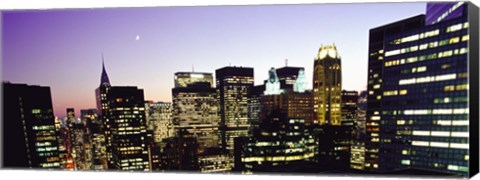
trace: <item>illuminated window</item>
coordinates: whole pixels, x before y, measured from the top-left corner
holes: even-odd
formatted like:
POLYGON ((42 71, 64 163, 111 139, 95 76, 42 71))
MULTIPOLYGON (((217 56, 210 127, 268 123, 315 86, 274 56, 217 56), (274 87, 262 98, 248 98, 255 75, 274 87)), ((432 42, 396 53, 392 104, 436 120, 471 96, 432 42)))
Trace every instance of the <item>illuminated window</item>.
POLYGON ((414 130, 412 133, 412 135, 419 136, 429 136, 430 135, 430 131, 426 131, 414 130))
POLYGON ((468 41, 469 39, 469 35, 466 35, 462 36, 462 41, 468 41))
POLYGON ((469 133, 467 132, 451 132, 451 136, 454 137, 467 137, 468 138, 469 137, 469 133))
POLYGON ((404 165, 410 165, 410 160, 401 160, 401 164, 404 165))
POLYGON ((457 31, 462 29, 462 24, 460 24, 462 23, 458 24, 447 27, 446 32, 452 32, 457 31))
POLYGON ((451 50, 447 51, 446 51, 438 53, 438 58, 447 57, 451 56, 453 53, 453 51, 451 50))
POLYGON ((396 90, 392 91, 386 91, 384 92, 384 96, 393 96, 398 94, 398 91, 396 90))
POLYGON ((441 142, 430 142, 430 146, 433 147, 447 148, 449 147, 449 143, 441 142))
POLYGON ((439 41, 438 47, 439 46, 443 46, 447 44, 448 44, 449 40, 447 39, 445 40, 443 40, 439 41))
POLYGON ((450 132, 448 131, 432 131, 431 134, 431 136, 437 136, 444 137, 448 137, 450 136, 450 132))
POLYGON ((412 141, 412 145, 415 146, 429 146, 429 142, 425 141, 412 141))
POLYGON ((468 84, 461 84, 463 85, 458 85, 456 86, 456 90, 468 90, 468 84))
POLYGON ((449 92, 450 91, 454 91, 455 90, 455 86, 451 85, 446 86, 444 87, 444 91, 449 92))
POLYGON ((464 143, 450 143, 450 148, 461 149, 469 149, 469 145, 468 143, 462 144, 464 143))
POLYGON ((460 41, 460 37, 454 37, 449 40, 449 44, 459 43, 458 42, 460 41))
POLYGON ((420 51, 421 50, 427 49, 428 47, 428 43, 426 43, 419 46, 420 51))
POLYGON ((400 90, 400 95, 404 95, 408 93, 408 90, 404 89, 402 90, 400 90))
MULTIPOLYGON (((407 58, 407 63, 410 63, 417 62, 418 58, 419 57, 409 57, 411 58, 407 58)), ((402 64, 403 64, 403 63, 402 62, 402 64)))
POLYGON ((400 54, 400 50, 398 48, 397 50, 387 51, 385 54, 386 58, 387 57, 400 54))
POLYGON ((40 114, 41 112, 41 110, 39 109, 32 109, 32 114, 40 114))

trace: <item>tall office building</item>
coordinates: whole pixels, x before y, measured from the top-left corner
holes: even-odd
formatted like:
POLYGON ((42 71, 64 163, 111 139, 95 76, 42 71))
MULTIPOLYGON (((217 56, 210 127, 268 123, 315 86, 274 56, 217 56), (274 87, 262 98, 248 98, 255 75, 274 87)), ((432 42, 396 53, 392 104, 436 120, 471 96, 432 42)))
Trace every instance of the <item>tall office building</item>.
POLYGON ((2 157, 2 167, 15 168, 59 168, 60 164, 58 148, 58 132, 56 131, 52 106, 52 99, 49 87, 38 86, 34 86, 23 84, 4 83, 3 84, 3 122, 2 157))
POLYGON ((250 90, 254 84, 254 75, 253 68, 243 67, 232 67, 230 66, 217 69, 215 73, 216 77, 216 85, 219 93, 222 141, 222 146, 229 150, 233 150, 233 141, 235 137, 244 136, 248 135, 248 129, 250 125, 248 118, 248 98, 250 90))
POLYGON ((103 170, 107 169, 107 164, 105 148, 104 136, 101 130, 102 129, 102 125, 97 114, 97 109, 80 109, 80 118, 85 127, 84 143, 83 145, 85 150, 85 156, 83 157, 85 164, 86 169, 93 170, 103 170))
POLYGON ((359 96, 357 91, 350 91, 342 90, 342 121, 350 121, 356 123, 357 121, 358 116, 357 115, 358 107, 357 105, 359 96))
POLYGON ((239 171, 247 173, 256 172, 275 172, 275 169, 282 169, 282 172, 296 172, 295 170, 286 168, 291 164, 304 162, 313 158, 315 153, 314 140, 312 136, 306 132, 304 119, 288 117, 286 113, 282 113, 280 109, 275 108, 265 117, 261 119, 258 129, 255 129, 251 135, 246 137, 239 137, 235 138, 235 142, 234 155, 235 163, 234 167, 235 171, 239 171))
MULTIPOLYGON (((369 91, 375 89, 377 106, 368 106, 367 117, 371 124, 378 123, 379 141, 378 165, 380 169, 386 171, 407 168, 413 168, 464 175, 468 174, 469 153, 468 132, 469 119, 468 98, 468 60, 467 56, 469 37, 469 27, 466 2, 452 2, 450 3, 427 3, 427 16, 419 16, 415 19, 425 22, 417 22, 417 26, 408 30, 398 31, 377 36, 383 40, 383 61, 379 61, 378 67, 370 70, 374 75, 383 80, 379 82, 374 80, 371 87, 369 84, 369 91)), ((398 27, 405 27, 406 22, 413 19, 408 19, 394 24, 398 27)), ((392 27, 392 24, 372 30, 370 32, 392 27)))
MULTIPOLYGON (((215 88, 209 83, 210 79, 205 82, 196 82, 189 84, 185 87, 176 87, 172 89, 173 103, 172 102, 173 114, 173 124, 175 131, 177 137, 181 133, 185 133, 181 136, 186 137, 196 138, 198 142, 198 153, 202 153, 205 148, 219 146, 220 138, 220 134, 218 130, 220 122, 219 109, 218 95, 215 88)), ((205 75, 208 76, 212 75, 205 75)))
POLYGON ((106 134, 106 137, 111 139, 112 161, 115 169, 122 170, 149 170, 150 168, 148 150, 148 141, 146 125, 144 98, 143 90, 136 87, 120 87, 115 86, 110 88, 107 97, 109 113, 107 126, 112 134, 106 134))
POLYGON ((111 140, 112 142, 111 135, 110 126, 107 126, 110 121, 108 117, 109 113, 108 100, 107 98, 109 90, 110 90, 111 86, 108 75, 105 68, 103 54, 102 55, 102 69, 100 83, 99 87, 95 90, 96 98, 97 112, 102 125, 102 131, 105 136, 106 153, 109 168, 114 166, 112 159, 111 140))
POLYGON ((302 67, 296 67, 286 66, 284 67, 275 69, 280 82, 280 88, 282 89, 286 89, 293 90, 294 86, 297 81, 297 77, 299 76, 299 72, 301 69, 304 73, 304 68, 302 67))
POLYGON ((193 72, 176 72, 174 76, 174 86, 175 88, 186 87, 190 84, 192 84, 198 82, 208 82, 213 89, 214 86, 213 77, 211 73, 193 72))
POLYGON ((265 85, 256 85, 258 86, 253 86, 250 90, 248 100, 248 118, 250 123, 249 134, 253 129, 258 128, 259 122, 259 114, 261 111, 261 104, 260 99, 263 94, 265 90, 265 85))
POLYGON ((381 85, 383 81, 383 72, 382 70, 384 62, 384 50, 386 45, 384 42, 386 36, 390 36, 395 34, 412 30, 424 26, 425 15, 420 15, 372 29, 369 31, 369 47, 368 70, 368 82, 367 89, 368 93, 367 100, 366 123, 365 160, 365 168, 370 171, 379 171, 379 159, 378 155, 379 151, 379 131, 381 107, 381 102, 383 94, 381 85))
POLYGON ((162 142, 162 140, 174 136, 174 131, 172 119, 172 104, 164 102, 147 102, 146 105, 147 128, 148 129, 153 131, 154 142, 157 143, 162 142))
POLYGON ((88 134, 85 133, 86 129, 85 124, 84 124, 77 120, 75 116, 74 109, 72 108, 68 108, 66 109, 67 115, 66 120, 68 128, 69 142, 67 146, 68 146, 68 151, 72 157, 73 162, 75 170, 79 170, 86 169, 86 165, 84 157, 86 156, 85 150, 85 146, 83 146, 89 142, 85 142, 85 137, 88 137, 88 134))
POLYGON ((314 107, 315 116, 316 116, 314 123, 323 125, 324 124, 337 125, 341 125, 341 93, 342 89, 341 66, 341 59, 339 54, 335 45, 329 46, 321 46, 318 52, 316 59, 314 60, 313 85, 314 107))
MULTIPOLYGON (((269 79, 266 80, 265 91, 261 94, 258 93, 262 86, 254 86, 256 96, 250 96, 256 98, 258 102, 258 109, 252 109, 250 110, 258 111, 256 115, 257 121, 249 136, 236 138, 235 143, 235 170, 247 172, 256 171, 268 171, 276 169, 278 170, 289 167, 293 163, 299 163, 313 159, 315 152, 315 140, 305 126, 310 125, 313 119, 313 100, 311 92, 302 87, 306 83, 302 67, 293 70, 297 72, 289 72, 289 85, 285 89, 281 89, 280 82, 275 69, 273 68, 269 70, 269 79)), ((287 79, 286 73, 282 73, 283 80, 287 79)))
MULTIPOLYGON (((101 161, 102 145, 103 138, 104 138, 108 169, 129 170, 149 170, 150 168, 147 144, 146 120, 143 90, 136 87, 112 87, 103 62, 103 54, 102 57, 102 71, 101 75, 100 86, 96 89, 97 111, 103 125, 102 131, 105 137, 97 136, 93 140, 97 150, 96 154, 99 161, 101 161)), ((100 164, 98 168, 102 167, 100 164)))

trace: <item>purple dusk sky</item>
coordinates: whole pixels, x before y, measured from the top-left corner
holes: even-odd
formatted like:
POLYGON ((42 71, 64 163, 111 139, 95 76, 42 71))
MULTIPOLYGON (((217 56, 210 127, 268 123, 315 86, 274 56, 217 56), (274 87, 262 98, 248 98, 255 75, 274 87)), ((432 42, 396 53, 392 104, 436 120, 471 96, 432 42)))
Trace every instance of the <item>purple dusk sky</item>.
POLYGON ((269 67, 283 67, 287 58, 288 65, 305 67, 307 76, 311 87, 314 58, 320 46, 335 43, 342 58, 343 89, 352 90, 365 90, 367 82, 368 36, 369 29, 406 18, 425 13, 426 3, 367 3, 359 4, 272 5, 268 6, 221 6, 136 8, 82 9, 11 11, 2 11, 2 80, 14 83, 26 83, 32 85, 51 86, 54 114, 63 118, 67 107, 75 107, 78 117, 80 109, 95 108, 95 89, 99 86, 101 70, 101 53, 104 52, 106 68, 113 86, 130 85, 144 89, 146 100, 163 101, 171 102, 171 89, 173 85, 173 73, 183 71, 191 71, 193 65, 196 72, 207 72, 214 73, 215 69, 230 65, 253 67, 257 86, 267 78, 269 67), (136 40, 137 34, 141 39, 136 40))

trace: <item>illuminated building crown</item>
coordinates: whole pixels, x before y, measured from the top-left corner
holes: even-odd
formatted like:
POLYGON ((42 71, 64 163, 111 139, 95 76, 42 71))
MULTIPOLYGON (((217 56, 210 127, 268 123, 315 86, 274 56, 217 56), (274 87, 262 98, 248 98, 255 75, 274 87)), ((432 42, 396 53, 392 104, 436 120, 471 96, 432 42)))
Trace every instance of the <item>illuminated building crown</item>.
POLYGON ((327 56, 334 59, 339 59, 340 57, 340 56, 335 45, 333 44, 334 45, 330 45, 324 46, 322 45, 319 50, 317 55, 317 59, 320 60, 325 59, 327 56))

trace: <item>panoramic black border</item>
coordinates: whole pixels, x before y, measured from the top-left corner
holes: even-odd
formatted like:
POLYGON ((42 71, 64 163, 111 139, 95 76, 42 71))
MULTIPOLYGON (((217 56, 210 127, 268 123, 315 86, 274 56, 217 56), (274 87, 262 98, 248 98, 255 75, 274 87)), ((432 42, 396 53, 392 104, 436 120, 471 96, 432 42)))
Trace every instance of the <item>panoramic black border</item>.
POLYGON ((480 128, 479 123, 479 61, 479 10, 477 6, 470 1, 468 7, 469 31, 470 40, 469 43, 469 85, 470 85, 469 92, 469 115, 470 127, 469 131, 470 135, 469 140, 470 147, 469 152, 469 177, 471 178, 479 172, 479 132, 480 128))

